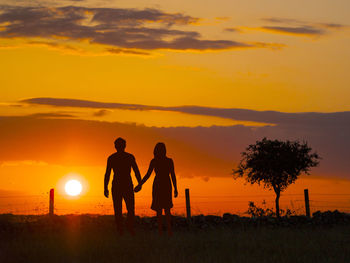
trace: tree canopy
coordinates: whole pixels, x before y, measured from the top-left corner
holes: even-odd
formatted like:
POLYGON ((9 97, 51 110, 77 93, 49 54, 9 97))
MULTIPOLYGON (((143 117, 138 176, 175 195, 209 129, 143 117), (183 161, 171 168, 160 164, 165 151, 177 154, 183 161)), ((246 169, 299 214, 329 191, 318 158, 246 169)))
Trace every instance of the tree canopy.
POLYGON ((286 189, 291 184, 295 182, 302 173, 309 174, 311 168, 317 166, 320 158, 318 154, 311 149, 306 142, 301 143, 298 141, 290 141, 270 140, 264 137, 262 140, 248 146, 245 152, 242 153, 242 158, 237 168, 233 170, 234 178, 244 177, 246 181, 252 184, 262 184, 266 188, 275 190, 276 196, 276 213, 279 217, 279 201, 280 193, 286 189))

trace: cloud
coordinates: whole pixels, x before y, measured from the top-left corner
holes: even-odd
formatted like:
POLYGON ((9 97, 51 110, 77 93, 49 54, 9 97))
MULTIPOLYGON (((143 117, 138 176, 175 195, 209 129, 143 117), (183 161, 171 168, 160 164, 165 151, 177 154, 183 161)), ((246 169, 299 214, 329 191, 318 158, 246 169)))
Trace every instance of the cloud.
POLYGON ((111 103, 100 102, 94 101, 74 99, 42 97, 41 97, 40 98, 36 98, 24 99, 19 102, 29 104, 46 105, 60 107, 77 107, 84 108, 115 109, 119 109, 138 110, 155 109, 159 107, 136 104, 111 103))
POLYGON ((274 50, 278 50, 283 48, 287 46, 286 44, 270 43, 261 42, 257 42, 253 44, 257 47, 266 48, 268 48, 274 50))
POLYGON ((111 110, 110 110, 103 109, 99 110, 95 112, 94 112, 93 116, 98 117, 102 117, 107 115, 111 113, 111 110))
MULTIPOLYGON (((42 44, 54 47, 65 40, 74 41, 80 41, 84 40, 90 43, 99 44, 110 46, 107 51, 114 54, 148 55, 147 51, 159 49, 176 50, 223 50, 237 48, 260 48, 266 46, 229 40, 217 39, 203 39, 199 32, 174 29, 174 25, 180 28, 197 23, 199 18, 177 13, 167 13, 157 9, 108 8, 94 8, 78 6, 52 7, 12 6, 0 6, 0 22, 3 26, 0 34, 0 38, 37 38, 51 40, 33 44, 42 44)), ((68 50, 72 46, 66 46, 68 50)))
POLYGON ((340 24, 332 23, 321 23, 320 25, 326 28, 337 29, 347 28, 348 26, 340 24))
POLYGON ((176 161, 177 173, 183 176, 191 174, 197 174, 203 176, 209 176, 219 169, 222 177, 226 174, 224 166, 226 162, 199 150, 195 146, 189 145, 161 129, 132 124, 112 123, 97 121, 92 121, 68 119, 45 119, 25 117, 0 117, 0 144, 2 147, 0 154, 0 162, 15 162, 29 160, 44 162, 52 165, 63 165, 104 166, 107 157, 114 151, 113 143, 116 137, 122 137, 127 140, 128 150, 132 152, 136 157, 140 166, 147 166, 153 155, 153 149, 155 144, 160 141, 166 142, 169 155, 173 157, 176 161), (214 166, 203 167, 203 163, 213 162, 214 166))
POLYGON ((260 20, 271 23, 286 24, 305 24, 305 22, 300 20, 288 18, 269 17, 265 18, 263 18, 260 20))
POLYGON ((229 32, 240 32, 242 31, 238 28, 232 27, 228 27, 230 28, 224 28, 224 31, 229 32))
POLYGON ((286 34, 298 36, 319 36, 327 34, 330 31, 335 30, 346 29, 348 26, 336 23, 312 23, 301 20, 288 18, 282 18, 270 17, 268 18, 261 18, 262 21, 274 24, 279 24, 276 26, 263 26, 258 28, 258 30, 266 31, 274 33, 282 34, 286 34))
POLYGON ((281 125, 322 125, 325 123, 342 126, 350 120, 350 112, 322 113, 313 112, 299 113, 286 113, 274 111, 257 111, 245 109, 225 108, 219 108, 196 106, 181 106, 169 107, 135 104, 111 103, 75 99, 55 98, 32 98, 19 101, 19 103, 37 105, 43 105, 59 107, 73 107, 99 109, 113 109, 136 110, 146 110, 169 111, 178 112, 197 115, 218 117, 236 120, 259 122, 281 125))
POLYGON ((296 27, 292 27, 272 26, 265 26, 261 28, 264 30, 266 30, 272 32, 288 34, 297 35, 312 36, 316 36, 325 34, 325 32, 324 30, 309 26, 296 27))
POLYGON ((318 152, 322 158, 320 166, 312 171, 312 175, 319 175, 350 178, 350 164, 348 160, 348 151, 350 144, 348 137, 350 130, 349 113, 331 113, 285 114, 273 112, 258 112, 245 110, 246 116, 254 116, 262 121, 269 119, 284 119, 279 125, 252 128, 240 125, 225 127, 216 126, 208 127, 174 127, 166 128, 146 127, 141 125, 70 119, 33 118, 29 117, 0 117, 0 162, 13 163, 30 160, 34 162, 58 165, 69 165, 104 166, 108 155, 113 151, 113 141, 120 136, 127 140, 127 150, 133 153, 141 167, 146 167, 152 157, 152 152, 154 145, 161 140, 166 143, 169 155, 174 159, 177 173, 181 176, 193 175, 201 178, 222 177, 229 177, 232 169, 239 161, 241 152, 250 144, 265 137, 276 139, 306 140, 314 150, 318 152), (319 119, 318 121, 308 122, 313 118, 319 119))
POLYGON ((294 126, 305 125, 322 125, 326 123, 328 124, 344 126, 350 119, 350 112, 322 113, 313 112, 299 113, 288 113, 273 111, 257 111, 245 109, 214 108, 195 106, 182 106, 178 107, 167 108, 167 110, 171 110, 185 113, 208 116, 212 116, 231 119, 258 122, 269 123, 273 124, 286 126, 290 125, 294 126))
POLYGON ((28 115, 27 115, 28 117, 43 118, 73 118, 78 117, 74 115, 69 113, 61 112, 47 112, 45 113, 36 113, 28 115))
MULTIPOLYGON (((192 24, 198 22, 199 18, 184 15, 180 13, 175 13, 171 14, 169 13, 165 13, 159 10, 147 8, 143 10, 133 9, 127 9, 105 8, 82 8, 85 10, 92 12, 93 16, 92 21, 95 22, 99 22, 102 27, 109 24, 115 25, 115 23, 120 23, 128 25, 139 25, 145 22, 158 22, 163 23, 169 25, 177 24, 181 25, 192 24)), ((71 7, 64 7, 67 9, 71 9, 71 7)))
POLYGON ((109 48, 111 49, 107 49, 107 51, 113 54, 121 54, 138 55, 142 55, 147 56, 151 54, 148 52, 138 51, 129 49, 113 48, 109 48))
POLYGON ((63 50, 71 52, 82 52, 82 50, 79 50, 79 49, 72 46, 73 45, 68 45, 55 42, 41 41, 29 41, 25 42, 29 45, 36 46, 43 46, 55 49, 63 50))

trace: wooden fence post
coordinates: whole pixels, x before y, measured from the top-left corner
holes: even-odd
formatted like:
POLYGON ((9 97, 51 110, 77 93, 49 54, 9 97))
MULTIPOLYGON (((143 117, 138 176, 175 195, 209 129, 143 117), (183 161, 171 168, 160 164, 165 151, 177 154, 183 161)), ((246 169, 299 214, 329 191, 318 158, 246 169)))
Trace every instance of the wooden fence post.
POLYGON ((52 189, 54 188, 50 189, 50 195, 49 193, 50 198, 49 205, 49 215, 53 215, 54 213, 54 189, 52 189))
POLYGON ((186 209, 187 219, 190 223, 191 221, 191 213, 190 202, 190 198, 189 189, 187 189, 189 188, 185 189, 186 205, 186 209))
POLYGON ((310 217, 310 211, 309 198, 309 194, 308 189, 304 189, 305 206, 306 212, 306 216, 309 217, 310 217))

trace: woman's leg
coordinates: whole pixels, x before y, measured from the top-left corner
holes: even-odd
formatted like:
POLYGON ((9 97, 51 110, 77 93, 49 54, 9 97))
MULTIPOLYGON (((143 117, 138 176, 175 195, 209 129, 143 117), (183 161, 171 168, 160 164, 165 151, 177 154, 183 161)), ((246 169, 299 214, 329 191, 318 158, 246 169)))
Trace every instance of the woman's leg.
POLYGON ((165 209, 165 212, 167 224, 168 235, 171 236, 172 236, 173 232, 172 233, 171 218, 171 214, 170 209, 165 209))
POLYGON ((162 209, 160 209, 156 211, 157 213, 158 229, 159 234, 162 235, 163 230, 162 221, 162 209))

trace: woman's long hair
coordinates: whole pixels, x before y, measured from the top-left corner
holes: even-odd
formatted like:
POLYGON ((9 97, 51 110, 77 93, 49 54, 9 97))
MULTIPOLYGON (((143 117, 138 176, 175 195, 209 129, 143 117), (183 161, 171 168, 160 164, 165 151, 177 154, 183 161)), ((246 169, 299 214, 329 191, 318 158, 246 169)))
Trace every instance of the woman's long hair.
POLYGON ((164 143, 160 142, 158 143, 157 143, 155 147, 153 152, 154 154, 154 158, 157 159, 164 159, 166 156, 166 147, 164 143))

